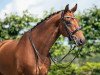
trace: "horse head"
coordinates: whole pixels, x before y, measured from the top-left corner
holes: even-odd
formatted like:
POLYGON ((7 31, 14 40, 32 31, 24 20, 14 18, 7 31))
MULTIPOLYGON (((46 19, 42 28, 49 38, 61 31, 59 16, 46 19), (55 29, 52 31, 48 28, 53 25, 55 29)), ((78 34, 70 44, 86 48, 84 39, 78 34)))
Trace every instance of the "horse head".
POLYGON ((79 22, 74 16, 74 12, 75 12, 77 8, 77 3, 70 11, 69 9, 69 5, 66 5, 65 10, 62 11, 61 16, 60 24, 59 28, 62 35, 69 38, 69 40, 71 40, 75 41, 75 43, 79 46, 83 45, 85 42, 85 38, 82 31, 80 25, 79 27, 79 22))

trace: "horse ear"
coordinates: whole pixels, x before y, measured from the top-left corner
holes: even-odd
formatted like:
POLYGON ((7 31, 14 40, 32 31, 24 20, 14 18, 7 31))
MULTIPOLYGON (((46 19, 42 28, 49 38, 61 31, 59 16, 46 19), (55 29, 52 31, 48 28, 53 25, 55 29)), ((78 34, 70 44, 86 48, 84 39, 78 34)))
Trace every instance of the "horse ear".
POLYGON ((77 10, 77 3, 71 10, 73 13, 77 10))
POLYGON ((67 12, 69 9, 69 4, 67 4, 65 8, 64 12, 67 12))

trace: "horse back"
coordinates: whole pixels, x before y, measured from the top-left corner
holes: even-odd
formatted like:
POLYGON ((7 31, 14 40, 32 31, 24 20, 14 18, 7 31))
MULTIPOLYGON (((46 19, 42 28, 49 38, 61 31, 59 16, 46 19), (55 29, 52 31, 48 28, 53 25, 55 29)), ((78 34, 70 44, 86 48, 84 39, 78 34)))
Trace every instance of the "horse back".
POLYGON ((15 48, 17 44, 17 41, 11 40, 4 40, 6 41, 1 41, 0 44, 0 72, 5 73, 9 74, 7 75, 13 75, 11 74, 9 73, 14 71, 13 70, 16 68, 15 63, 15 55, 14 57, 15 53, 15 48), (6 66, 5 67, 5 65, 6 65, 6 66))

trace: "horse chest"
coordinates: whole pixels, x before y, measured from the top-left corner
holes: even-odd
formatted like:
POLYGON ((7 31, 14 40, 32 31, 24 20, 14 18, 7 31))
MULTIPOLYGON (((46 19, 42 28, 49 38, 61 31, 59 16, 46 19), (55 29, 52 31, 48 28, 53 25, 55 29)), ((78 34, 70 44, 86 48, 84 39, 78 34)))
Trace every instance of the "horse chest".
POLYGON ((43 58, 45 59, 39 59, 38 63, 38 67, 37 68, 39 69, 39 73, 42 75, 44 75, 48 73, 48 70, 50 66, 51 62, 49 58, 47 57, 43 58))

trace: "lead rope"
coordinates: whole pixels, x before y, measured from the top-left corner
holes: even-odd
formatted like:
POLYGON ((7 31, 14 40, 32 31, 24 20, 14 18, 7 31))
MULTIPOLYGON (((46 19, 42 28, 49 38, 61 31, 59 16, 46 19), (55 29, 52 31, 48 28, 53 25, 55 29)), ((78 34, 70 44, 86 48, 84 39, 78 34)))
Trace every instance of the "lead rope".
MULTIPOLYGON (((69 55, 69 53, 74 49, 70 48, 69 52, 63 57, 59 60, 58 59, 59 64, 63 59, 69 55)), ((51 54, 50 52, 50 57, 54 64, 59 68, 60 68, 62 67, 57 65, 57 61, 56 60, 52 58, 51 54)), ((70 65, 70 64, 71 63, 67 64, 70 65)), ((71 62, 72 62, 72 61, 71 60, 71 62)))
MULTIPOLYGON (((66 67, 67 69, 77 57, 80 53, 82 49, 82 47, 77 49, 79 50, 75 53, 77 53, 74 58, 70 61, 66 67)), ((50 57, 54 64, 59 68, 65 68, 63 67, 62 67, 58 65, 57 64, 55 60, 56 59, 53 59, 51 55, 50 53, 50 57)), ((70 50, 63 58, 61 58, 59 62, 63 60, 66 56, 68 56, 71 51, 74 50, 76 46, 75 46, 71 49, 70 50)))
POLYGON ((36 56, 36 75, 38 75, 37 68, 37 66, 40 72, 40 69, 38 65, 38 58, 40 58, 41 59, 39 55, 39 53, 36 48, 34 44, 31 36, 32 34, 31 35, 32 28, 30 31, 29 40, 31 44, 33 49, 34 49, 34 52, 36 56))
POLYGON ((64 58, 68 56, 71 51, 72 53, 72 50, 74 50, 76 46, 72 47, 72 45, 69 47, 71 47, 68 53, 59 60, 58 62, 62 61, 64 58))
POLYGON ((70 62, 67 66, 68 68, 70 66, 73 61, 77 58, 80 53, 82 49, 81 47, 80 49, 78 48, 77 54, 75 56, 70 62))
POLYGON ((30 31, 29 40, 32 46, 32 48, 33 48, 37 59, 36 60, 36 71, 37 75, 38 75, 37 70, 37 65, 40 72, 40 69, 38 65, 38 59, 40 59, 42 63, 44 63, 46 59, 44 61, 40 56, 40 54, 36 48, 36 47, 32 39, 32 38, 31 34, 32 36, 31 30, 32 32, 32 28, 30 31))

